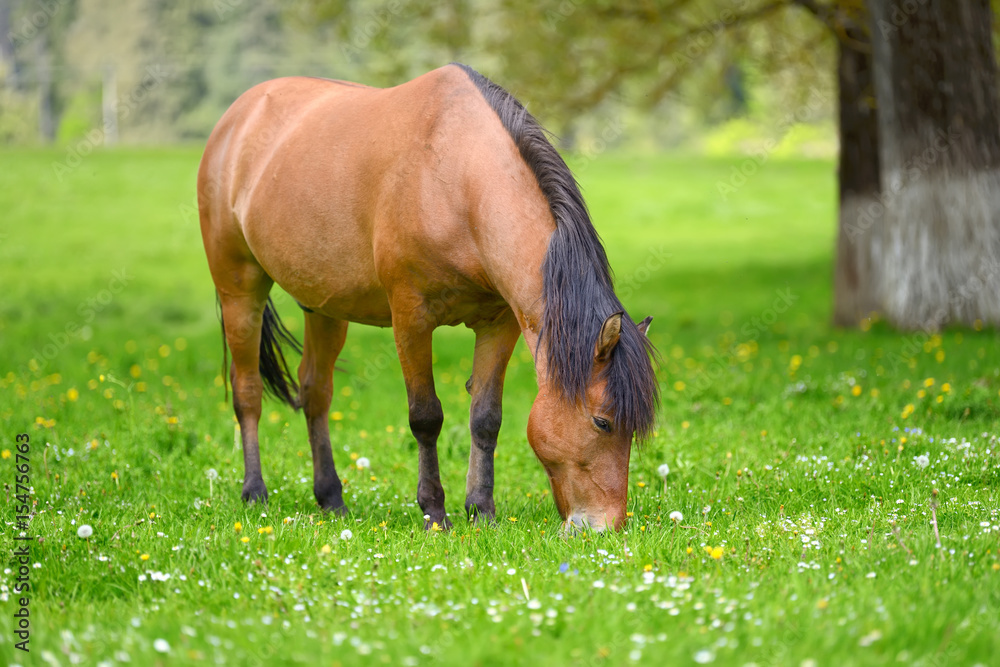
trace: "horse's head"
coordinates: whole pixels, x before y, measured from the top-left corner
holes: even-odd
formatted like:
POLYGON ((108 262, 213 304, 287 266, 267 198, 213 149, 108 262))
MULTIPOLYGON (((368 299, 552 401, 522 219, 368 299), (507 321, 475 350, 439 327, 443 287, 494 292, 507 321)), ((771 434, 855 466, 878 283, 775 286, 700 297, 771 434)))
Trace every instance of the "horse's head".
MULTIPOLYGON (((588 527, 599 531, 609 528, 620 529, 625 523, 628 482, 628 469, 634 430, 616 419, 616 407, 608 394, 609 375, 606 371, 622 335, 623 313, 617 313, 604 320, 595 346, 593 368, 587 387, 584 401, 573 401, 543 384, 533 405, 528 421, 528 440, 548 474, 557 508, 569 529, 588 527)), ((636 326, 644 337, 651 317, 636 326)))

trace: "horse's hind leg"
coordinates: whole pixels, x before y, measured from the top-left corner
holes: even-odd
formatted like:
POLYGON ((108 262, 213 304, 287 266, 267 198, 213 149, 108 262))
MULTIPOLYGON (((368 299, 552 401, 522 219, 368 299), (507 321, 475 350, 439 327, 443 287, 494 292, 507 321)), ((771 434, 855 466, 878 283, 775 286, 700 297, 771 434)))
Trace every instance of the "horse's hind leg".
POLYGON ((494 488, 494 456, 502 415, 502 396, 505 371, 515 345, 520 335, 520 329, 512 312, 508 311, 499 321, 492 323, 488 327, 476 330, 476 340, 472 375, 466 386, 472 398, 470 414, 470 429, 472 438, 468 471, 465 506, 469 519, 476 521, 495 519, 494 488))
POLYGON ((267 501, 267 490, 262 478, 258 436, 258 425, 262 407, 263 382, 259 367, 263 315, 272 281, 258 266, 256 271, 245 272, 241 284, 247 291, 231 293, 219 289, 226 340, 232 354, 231 375, 234 411, 240 426, 244 459, 244 482, 241 498, 246 501, 267 501))
POLYGON ((305 318, 304 354, 299 369, 300 401, 306 418, 314 468, 314 494, 318 503, 323 509, 342 513, 346 511, 342 496, 342 484, 333 462, 329 430, 328 414, 333 392, 333 373, 336 360, 344 345, 348 323, 342 320, 331 319, 320 314, 307 312, 305 318))
POLYGON ((437 451, 437 441, 443 422, 443 413, 441 404, 435 392, 432 368, 432 336, 433 326, 426 319, 429 315, 420 297, 413 297, 412 301, 405 301, 398 298, 393 299, 393 328, 398 353, 407 390, 410 428, 418 443, 419 455, 419 477, 417 495, 418 503, 425 516, 425 528, 431 528, 435 524, 442 528, 449 528, 451 524, 446 515, 444 491, 440 479, 437 451))

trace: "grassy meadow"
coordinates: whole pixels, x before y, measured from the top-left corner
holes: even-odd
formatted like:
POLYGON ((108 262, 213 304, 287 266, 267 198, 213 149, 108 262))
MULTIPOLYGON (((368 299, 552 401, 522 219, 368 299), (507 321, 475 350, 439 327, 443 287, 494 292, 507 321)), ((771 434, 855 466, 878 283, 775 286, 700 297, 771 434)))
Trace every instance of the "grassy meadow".
MULTIPOLYGON (((772 159, 738 187, 727 188, 740 158, 605 155, 580 163, 579 178, 616 272, 621 297, 635 319, 654 315, 650 335, 662 354, 663 407, 656 436, 631 458, 628 529, 616 534, 563 536, 545 475, 526 442, 525 427, 535 387, 531 358, 521 343, 509 369, 497 462, 497 525, 479 528, 466 523, 462 507, 469 442, 467 381, 474 338, 463 328, 436 333, 436 378, 446 417, 438 451, 453 531, 424 533, 416 499, 417 447, 408 431, 405 394, 390 332, 352 324, 337 376, 331 422, 334 453, 351 513, 342 519, 319 514, 312 496, 311 462, 303 417, 274 402, 265 403, 260 449, 271 502, 266 507, 241 503, 242 460, 220 374, 221 338, 193 202, 198 148, 98 151, 71 168, 60 150, 21 150, 0 152, 0 477, 5 495, 0 510, 5 556, 0 581, 0 665, 445 664, 987 665, 1000 653, 1000 358, 996 331, 948 330, 939 335, 899 334, 874 321, 848 332, 829 327, 836 176, 830 160, 772 159), (30 654, 15 649, 17 523, 15 473, 18 433, 30 435, 30 654)), ((294 302, 274 291, 287 326, 300 336, 303 323, 294 302)))

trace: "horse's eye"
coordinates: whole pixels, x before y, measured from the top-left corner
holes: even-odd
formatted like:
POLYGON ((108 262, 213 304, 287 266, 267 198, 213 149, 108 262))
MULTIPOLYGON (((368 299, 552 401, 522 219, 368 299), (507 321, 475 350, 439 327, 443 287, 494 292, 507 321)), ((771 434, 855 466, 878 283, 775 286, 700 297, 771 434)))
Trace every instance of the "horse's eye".
POLYGON ((610 422, 606 419, 599 417, 593 417, 593 421, 596 426, 601 430, 610 434, 611 430, 610 422))

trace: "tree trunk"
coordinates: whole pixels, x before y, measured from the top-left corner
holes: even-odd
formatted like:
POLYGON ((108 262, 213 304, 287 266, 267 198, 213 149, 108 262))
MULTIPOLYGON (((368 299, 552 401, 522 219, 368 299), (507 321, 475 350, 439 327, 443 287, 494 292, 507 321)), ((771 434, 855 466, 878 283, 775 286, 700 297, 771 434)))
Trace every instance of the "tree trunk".
POLYGON ((38 84, 39 106, 39 134, 43 143, 50 143, 54 141, 56 128, 54 110, 54 96, 52 76, 52 65, 51 56, 48 46, 48 36, 43 30, 35 39, 36 55, 36 71, 38 84))
POLYGON ((870 0, 880 143, 881 185, 885 207, 879 295, 888 319, 900 328, 934 330, 949 322, 1000 324, 1000 123, 997 106, 997 69, 991 36, 992 16, 989 0, 926 0, 902 4, 891 0, 870 0))
POLYGON ((0 76, 6 78, 6 85, 14 89, 17 85, 17 70, 11 21, 11 0, 0 0, 0 76))
POLYGON ((880 308, 877 299, 878 283, 876 258, 879 252, 882 212, 878 199, 879 187, 878 131, 872 80, 872 54, 864 49, 869 39, 859 28, 848 28, 845 32, 847 39, 839 39, 838 70, 840 150, 838 169, 839 193, 839 217, 836 262, 834 276, 834 302, 833 323, 839 326, 857 326, 862 319, 880 308))

